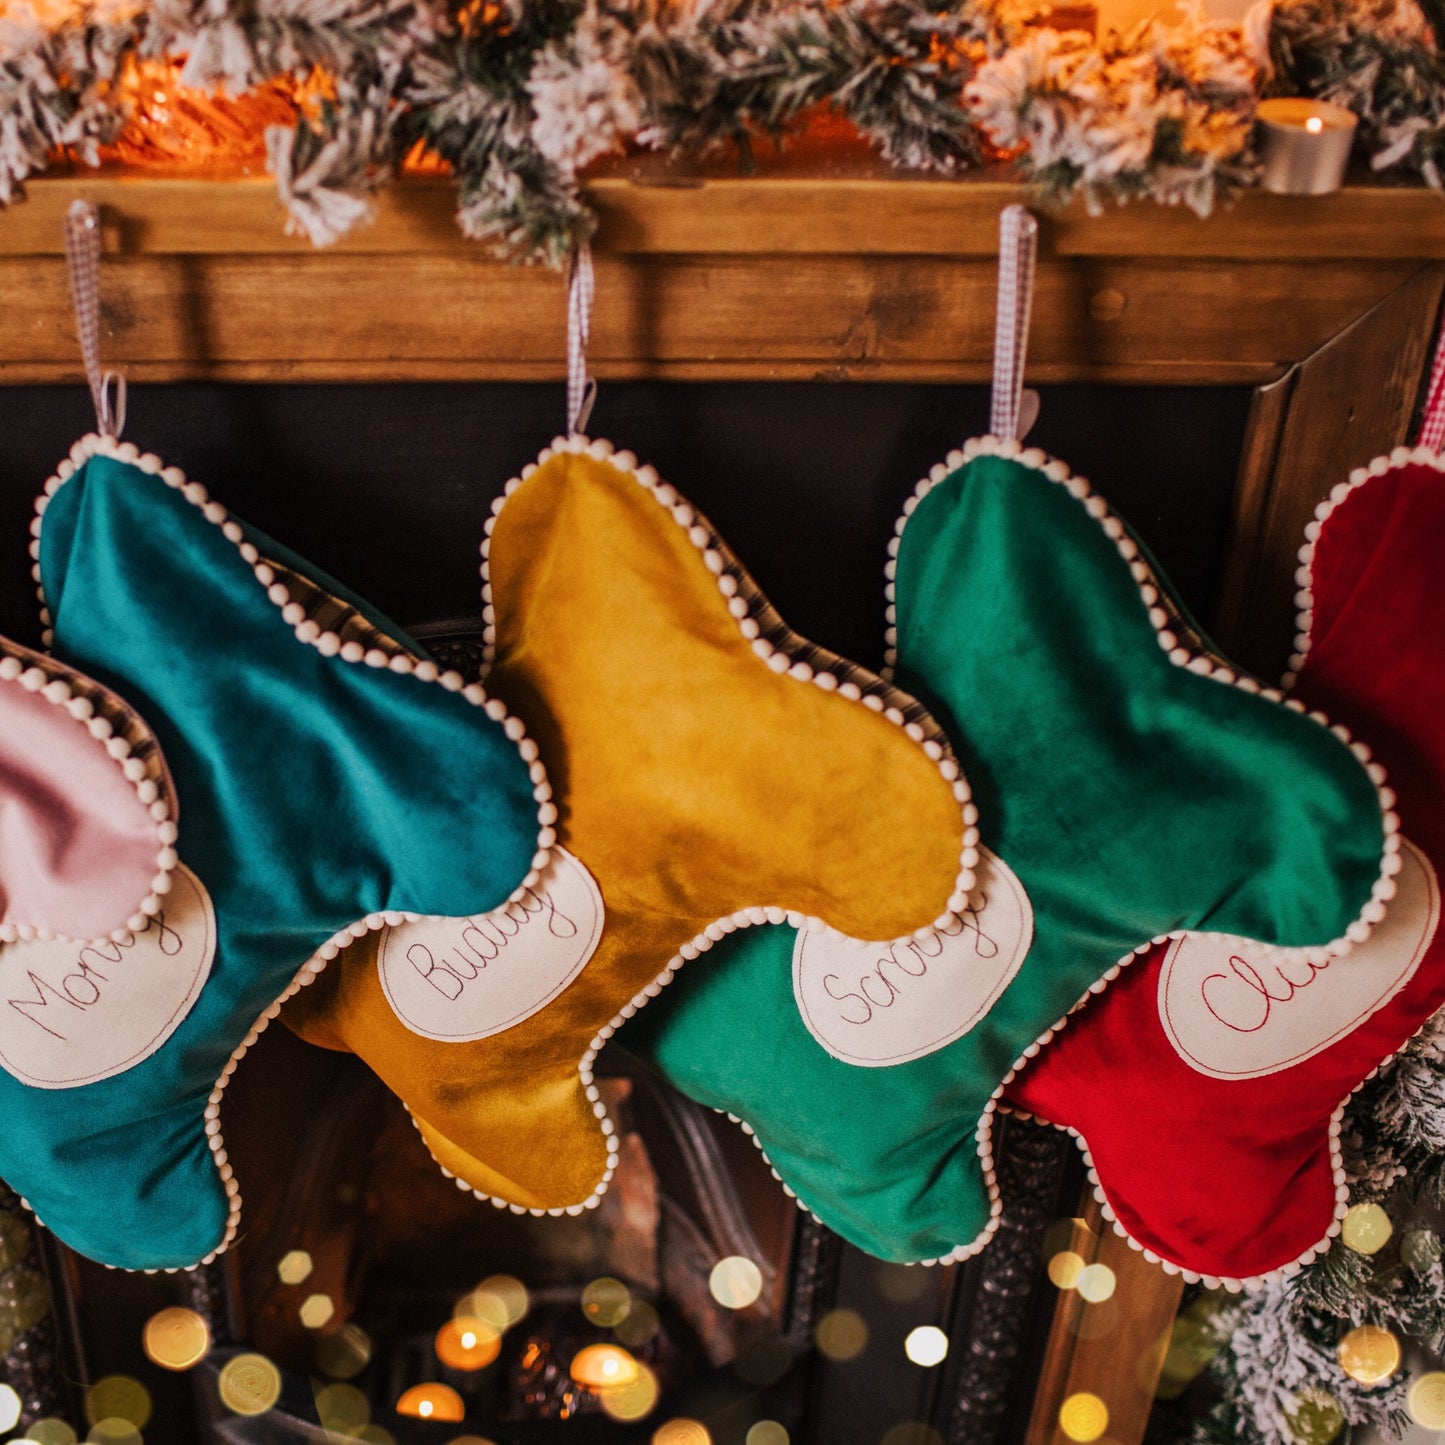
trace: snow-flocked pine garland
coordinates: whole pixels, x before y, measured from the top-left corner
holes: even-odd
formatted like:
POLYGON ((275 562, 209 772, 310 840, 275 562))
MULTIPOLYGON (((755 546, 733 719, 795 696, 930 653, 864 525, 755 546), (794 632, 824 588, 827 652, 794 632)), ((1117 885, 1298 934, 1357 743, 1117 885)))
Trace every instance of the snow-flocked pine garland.
POLYGON ((325 244, 367 218, 374 195, 423 146, 457 177, 461 230, 509 255, 556 262, 595 225, 578 174, 599 155, 631 145, 681 155, 784 136, 821 108, 843 115, 889 163, 934 174, 955 174, 1003 154, 1053 198, 1081 195, 1092 206, 1144 196, 1203 213, 1258 175, 1251 141, 1256 101, 1268 94, 1316 95, 1347 105, 1361 117, 1360 152, 1375 165, 1440 187, 1445 156, 1445 57, 1436 41, 1445 0, 1262 0, 1242 26, 1209 21, 1196 11, 1100 39, 1038 27, 1044 0, 465 0, 155 0, 139 9, 120 0, 0 0, 0 205, 12 200, 60 149, 88 163, 122 128, 145 88, 123 83, 138 62, 178 61, 182 83, 240 94, 277 80, 298 85, 302 97, 297 125, 267 131, 268 158, 293 228, 325 244))

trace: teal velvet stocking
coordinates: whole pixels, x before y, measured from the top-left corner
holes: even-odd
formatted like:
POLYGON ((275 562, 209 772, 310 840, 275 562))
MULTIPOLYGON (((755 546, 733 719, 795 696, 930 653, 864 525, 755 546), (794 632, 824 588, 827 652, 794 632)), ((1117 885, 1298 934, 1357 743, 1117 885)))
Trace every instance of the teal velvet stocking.
POLYGON ((1135 946, 1169 931, 1210 929, 1293 946, 1327 945, 1351 929, 1379 874, 1383 841, 1380 801, 1366 770, 1330 731, 1205 662, 1192 671, 1178 645, 1191 631, 1117 521, 1055 462, 1009 459, 986 440, 939 467, 902 531, 896 567, 897 681, 927 703, 947 731, 979 805, 982 842, 1017 873, 1033 910, 1033 943, 1018 971, 973 1029, 931 1053, 890 1067, 855 1067, 826 1052, 805 1027, 793 994, 794 929, 754 929, 721 942, 708 968, 670 988, 617 1036, 690 1096, 747 1120, 780 1176, 823 1221, 866 1251, 909 1262, 969 1253, 991 1230, 989 1134, 993 1097, 1018 1058, 1135 946))
MULTIPOLYGON (((434 665, 408 671, 324 652, 312 626, 287 616, 241 551, 248 544, 277 567, 304 575, 301 562, 249 527, 223 534, 224 514, 176 474, 160 477, 156 461, 90 438, 76 454, 82 465, 53 494, 44 513, 39 555, 56 654, 110 684, 145 715, 163 744, 179 792, 179 856, 211 893, 218 941, 209 977, 192 1009, 156 1052, 115 1077, 70 1089, 33 1089, 0 1072, 0 1172, 68 1244, 97 1260, 124 1267, 188 1267, 226 1242, 236 1223, 204 1126, 208 1100, 232 1053, 309 957, 352 922, 385 911, 464 915, 499 906, 530 871, 539 840, 533 774, 503 727, 470 697, 436 681, 434 665)), ((310 579, 408 648, 397 629, 314 572, 310 579)))

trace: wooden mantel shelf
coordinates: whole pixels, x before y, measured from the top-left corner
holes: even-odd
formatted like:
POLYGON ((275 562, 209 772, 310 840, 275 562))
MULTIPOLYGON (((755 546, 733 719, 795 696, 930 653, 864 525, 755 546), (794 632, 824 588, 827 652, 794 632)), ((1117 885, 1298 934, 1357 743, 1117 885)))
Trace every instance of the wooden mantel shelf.
MULTIPOLYGON (((209 179, 82 171, 32 182, 28 201, 0 215, 0 281, 9 323, 0 333, 0 382, 70 379, 78 373, 62 261, 61 216, 78 195, 98 203, 104 220, 107 357, 139 379, 323 380, 557 378, 564 369, 561 278, 544 268, 503 266, 457 232, 453 184, 438 178, 409 178, 380 196, 375 222, 325 252, 287 234, 269 177, 209 179)), ((681 177, 630 161, 625 172, 592 180, 587 191, 600 217, 593 363, 602 377, 981 381, 989 374, 998 211, 1033 192, 1002 179, 939 181, 856 174, 681 177)), ((1362 184, 1316 199, 1249 193, 1205 222, 1186 210, 1139 203, 1090 217, 1082 206, 1044 210, 1030 374, 1040 381, 1263 382, 1276 378, 1392 294, 1445 265, 1445 198, 1428 191, 1362 184)))

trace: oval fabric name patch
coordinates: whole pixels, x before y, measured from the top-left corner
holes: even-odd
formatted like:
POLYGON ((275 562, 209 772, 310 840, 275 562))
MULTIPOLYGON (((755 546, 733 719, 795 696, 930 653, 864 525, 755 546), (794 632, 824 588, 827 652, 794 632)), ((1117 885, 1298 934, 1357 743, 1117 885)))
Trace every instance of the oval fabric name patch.
POLYGON ((798 932, 793 953, 794 994, 801 1017, 814 1038, 837 1060, 863 1067, 885 1067, 903 1063, 938 1050, 970 1031, 992 1006, 1019 969, 1032 941, 1033 912, 1020 880, 997 856, 982 848, 972 907, 926 941, 910 938, 883 943, 855 940, 815 922, 798 932))
POLYGON ((1367 941, 1341 958, 1310 964, 1303 951, 1271 949, 1250 941, 1217 934, 1191 934, 1170 944, 1160 976, 1158 1002, 1161 1021, 1174 1050, 1197 1072, 1224 1080, 1260 1077, 1299 1064, 1349 1033, 1398 993, 1413 976, 1437 929, 1440 893, 1430 860, 1404 839, 1397 895, 1367 941))
POLYGON ((39 1088, 64 1089, 92 1083, 123 1073, 154 1053, 186 1018, 209 974, 216 949, 216 924, 210 897, 197 877, 183 865, 176 866, 163 909, 127 942, 80 943, 53 941, 20 942, 0 948, 0 1065, 22 1082, 39 1088))
POLYGON ((589 871, 567 850, 556 848, 547 872, 535 888, 489 914, 455 918, 433 917, 384 929, 377 954, 381 986, 397 1018, 412 1032, 441 1042, 475 1041, 505 1031, 539 1011, 574 980, 595 951, 603 930, 603 897, 589 871))

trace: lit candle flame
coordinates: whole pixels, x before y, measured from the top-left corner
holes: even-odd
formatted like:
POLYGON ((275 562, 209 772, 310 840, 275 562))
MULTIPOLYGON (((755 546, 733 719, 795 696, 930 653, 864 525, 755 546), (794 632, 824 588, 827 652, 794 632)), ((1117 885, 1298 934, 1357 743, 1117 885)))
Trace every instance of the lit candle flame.
POLYGON ((1324 128, 1324 122, 1320 117, 1314 116, 1306 118, 1305 125, 1306 130, 1312 133, 1320 133, 1324 128))

